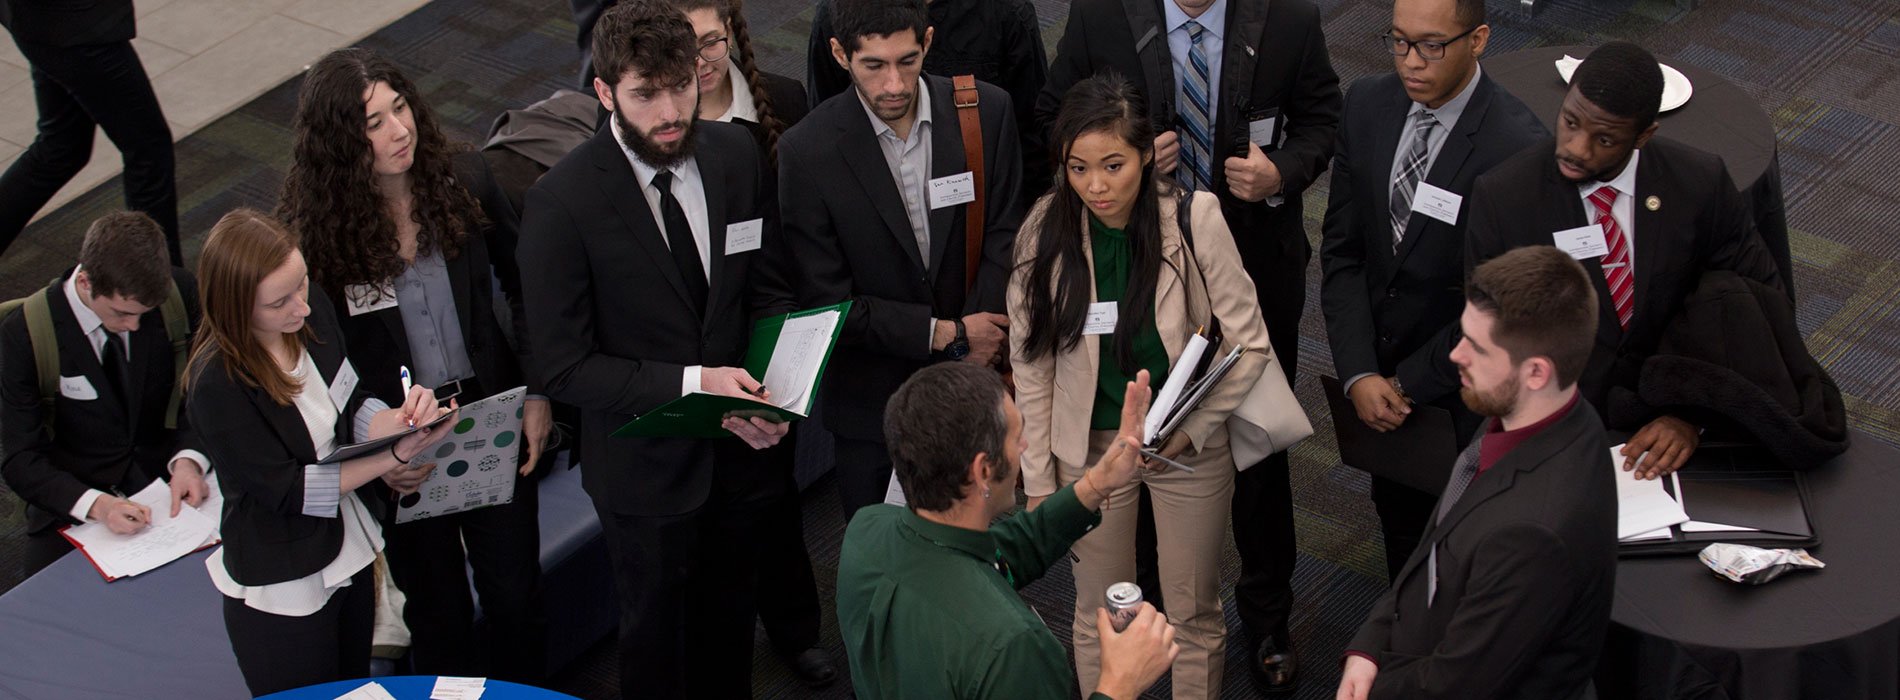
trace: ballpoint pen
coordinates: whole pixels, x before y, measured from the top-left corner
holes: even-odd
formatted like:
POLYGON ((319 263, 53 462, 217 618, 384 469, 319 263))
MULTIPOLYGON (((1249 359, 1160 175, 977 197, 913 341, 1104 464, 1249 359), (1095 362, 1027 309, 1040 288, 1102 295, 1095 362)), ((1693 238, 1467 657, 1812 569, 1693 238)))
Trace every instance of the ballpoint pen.
MULTIPOLYGON (((407 396, 413 387, 411 373, 405 364, 400 367, 400 380, 402 391, 406 401, 407 396)), ((414 419, 406 419, 407 426, 411 428, 415 427, 414 419)))
POLYGON ((1137 450, 1140 455, 1165 463, 1189 473, 1195 473, 1195 469, 1176 461, 1164 457, 1157 453, 1142 448, 1137 450))

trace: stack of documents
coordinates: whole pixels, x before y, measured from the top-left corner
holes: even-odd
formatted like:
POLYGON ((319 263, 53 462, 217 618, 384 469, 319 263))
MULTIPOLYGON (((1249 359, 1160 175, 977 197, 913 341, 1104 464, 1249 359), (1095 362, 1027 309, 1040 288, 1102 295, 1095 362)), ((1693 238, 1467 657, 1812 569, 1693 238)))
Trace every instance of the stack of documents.
POLYGON ((1155 396, 1144 422, 1144 444, 1150 449, 1158 449, 1202 402, 1246 352, 1244 347, 1237 346, 1218 362, 1196 376, 1195 371, 1210 345, 1210 339, 1203 335, 1197 334, 1191 337, 1162 388, 1155 396))
POLYGON ((198 508, 182 507, 177 517, 170 516, 170 488, 164 480, 157 480, 128 499, 151 509, 151 522, 140 531, 127 535, 113 534, 104 523, 90 522, 66 528, 61 532, 95 567, 108 582, 145 573, 193 552, 216 544, 220 541, 218 531, 222 501, 214 478, 207 478, 210 495, 198 508))

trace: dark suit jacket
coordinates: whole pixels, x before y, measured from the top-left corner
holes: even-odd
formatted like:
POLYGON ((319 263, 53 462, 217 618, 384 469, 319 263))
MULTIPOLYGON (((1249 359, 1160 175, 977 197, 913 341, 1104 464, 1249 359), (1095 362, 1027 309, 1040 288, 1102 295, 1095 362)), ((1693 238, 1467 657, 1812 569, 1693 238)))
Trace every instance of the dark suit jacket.
MULTIPOLYGON (((1234 1, 1229 1, 1211 154, 1213 185, 1247 268, 1258 278, 1268 270, 1300 276, 1311 253, 1304 233, 1301 194, 1324 172, 1332 152, 1341 103, 1337 77, 1328 58, 1319 12, 1310 0, 1234 1), (1276 149, 1261 145, 1282 175, 1284 202, 1276 207, 1232 197, 1223 170, 1226 157, 1245 157, 1251 120, 1276 116, 1283 139, 1276 149)), ((1043 138, 1053 125, 1063 96, 1078 81, 1106 71, 1115 71, 1147 95, 1150 117, 1161 131, 1176 128, 1176 93, 1161 3, 1170 0, 1078 0, 1071 4, 1068 23, 1035 109, 1043 138)))
MULTIPOLYGON (((225 564, 234 581, 250 587, 294 580, 321 570, 340 553, 344 532, 341 519, 304 515, 305 467, 320 459, 301 414, 295 405, 279 405, 260 389, 249 387, 233 376, 220 353, 213 352, 201 367, 196 367, 186 400, 194 423, 219 474, 224 500, 222 532, 225 564)), ((305 346, 322 378, 322 385, 306 387, 312 391, 327 391, 336 383, 349 353, 339 328, 336 312, 322 290, 312 289, 308 300, 312 311, 305 322, 317 338, 305 346)), ((371 394, 359 380, 336 418, 336 445, 358 442, 353 418, 371 394)), ((377 502, 368 486, 357 490, 364 503, 374 509, 377 502)), ((360 380, 363 376, 360 368, 353 368, 360 380)))
MULTIPOLYGON (((528 383, 530 394, 545 393, 539 376, 524 376, 523 368, 533 364, 525 348, 517 353, 496 314, 497 303, 509 304, 513 323, 520 330, 525 316, 520 304, 518 267, 514 263, 518 223, 511 207, 488 174, 485 162, 473 151, 456 156, 457 179, 473 193, 497 193, 480 199, 490 224, 485 230, 470 232, 454 259, 444 257, 461 331, 475 377, 487 392, 500 392, 528 383), (494 280, 501 280, 501 288, 517 290, 509 298, 496 299, 494 280)), ((362 383, 372 394, 395 407, 405 398, 400 383, 400 367, 414 365, 401 310, 396 306, 352 315, 343 288, 324 288, 331 299, 345 300, 338 313, 340 327, 351 348, 362 383)), ((458 401, 464 404, 486 398, 482 396, 459 396, 458 401)), ((525 340, 525 331, 517 330, 514 337, 525 340)))
POLYGON ((131 0, 0 0, 0 26, 5 26, 18 41, 64 47, 128 41, 136 36, 134 4, 131 0))
POLYGON ((706 501, 720 453, 733 460, 746 457, 733 440, 614 438, 611 433, 625 423, 680 396, 682 373, 687 366, 738 366, 743 362, 753 320, 762 315, 791 311, 790 293, 772 259, 757 252, 724 255, 727 225, 764 218, 763 251, 776 246, 772 192, 763 188, 758 146, 742 126, 700 120, 694 146, 707 201, 712 264, 707 311, 703 317, 692 309, 685 285, 627 159, 611 129, 603 129, 551 169, 527 194, 520 253, 529 333, 537 366, 551 399, 577 406, 582 414, 580 454, 585 488, 604 510, 629 515, 667 515, 691 511, 706 501))
MULTIPOLYGON (((172 348, 159 307, 141 316, 139 329, 129 334, 134 395, 118 396, 79 326, 62 286, 73 270, 68 270, 51 288, 36 293, 47 294, 57 342, 61 377, 83 377, 99 395, 95 400, 56 398, 53 435, 46 428, 36 362, 23 310, 9 315, 0 326, 0 441, 0 469, 9 488, 27 502, 27 533, 36 534, 56 526, 74 523, 68 513, 87 489, 120 490, 129 495, 156 478, 167 477, 170 458, 180 449, 202 449, 191 430, 189 418, 181 408, 175 431, 164 428, 164 417, 177 379, 172 348)), ((174 267, 173 276, 185 304, 191 329, 197 326, 199 305, 193 276, 174 267)))
POLYGON ((1476 477, 1442 520, 1426 529, 1422 541, 1347 648, 1373 656, 1380 669, 1369 697, 1380 700, 1487 699, 1566 700, 1583 694, 1596 667, 1611 612, 1616 561, 1616 494, 1608 442, 1595 411, 1580 400, 1569 412, 1476 477), (1428 553, 1438 550, 1436 598, 1428 605, 1428 553))
MULTIPOLYGON (((844 371, 827 371, 820 399, 828 429, 847 438, 881 441, 884 402, 910 374, 932 361, 930 318, 951 319, 977 312, 1003 313, 1012 243, 1020 221, 1018 136, 1007 93, 979 81, 979 106, 986 172, 984 255, 973 294, 965 291, 965 214, 968 204, 932 209, 929 216, 930 251, 919 253, 903 202, 862 102, 853 90, 828 99, 779 141, 780 194, 786 239, 800 269, 799 300, 803 308, 854 300, 831 365, 844 371)), ((927 75, 932 119, 932 180, 968 171, 950 79, 927 75)))
MULTIPOLYGON (((1580 382, 1583 396, 1602 411, 1611 385, 1635 389, 1642 362, 1653 353, 1662 332, 1703 275, 1709 270, 1729 270, 1780 289, 1778 268, 1754 229, 1754 222, 1719 157, 1660 137, 1651 139, 1638 160, 1632 236, 1636 274, 1632 318, 1627 332, 1619 326, 1599 258, 1583 261, 1596 287, 1600 310, 1596 345, 1580 382), (1651 212, 1644 202, 1655 196, 1659 208, 1651 212)), ((1479 178, 1465 207, 1471 209, 1465 256, 1466 270, 1516 247, 1553 244, 1552 233, 1587 225, 1595 212, 1587 212, 1576 184, 1563 179, 1555 165, 1554 140, 1546 139, 1507 160, 1479 178)))
MULTIPOLYGON (((1441 402, 1469 416, 1458 394, 1460 380, 1448 354, 1460 337, 1458 322, 1464 306, 1464 225, 1469 221, 1468 206, 1461 208, 1458 226, 1415 212, 1395 255, 1389 209, 1392 161, 1413 104, 1395 73, 1387 73, 1358 80, 1348 93, 1336 150, 1322 245, 1322 301, 1335 367, 1342 381, 1365 372, 1398 377, 1409 397, 1421 403, 1441 402)), ((1423 181, 1468 198, 1476 177, 1548 133, 1523 103, 1485 76, 1480 77, 1462 113, 1423 181)))

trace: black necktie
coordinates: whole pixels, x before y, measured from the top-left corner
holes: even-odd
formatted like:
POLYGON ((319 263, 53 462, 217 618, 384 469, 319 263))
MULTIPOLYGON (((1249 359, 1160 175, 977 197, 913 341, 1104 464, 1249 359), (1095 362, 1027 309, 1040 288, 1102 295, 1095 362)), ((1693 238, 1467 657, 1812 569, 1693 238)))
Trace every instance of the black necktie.
POLYGON ((654 176, 652 183, 660 192, 661 200, 662 223, 672 255, 693 302, 695 312, 703 314, 708 294, 708 284, 689 221, 680 202, 670 190, 674 175, 669 171, 661 171, 654 176))
POLYGON ((128 389, 130 385, 130 370, 124 344, 119 335, 108 330, 104 330, 106 338, 101 354, 101 362, 112 388, 121 401, 129 401, 128 389))

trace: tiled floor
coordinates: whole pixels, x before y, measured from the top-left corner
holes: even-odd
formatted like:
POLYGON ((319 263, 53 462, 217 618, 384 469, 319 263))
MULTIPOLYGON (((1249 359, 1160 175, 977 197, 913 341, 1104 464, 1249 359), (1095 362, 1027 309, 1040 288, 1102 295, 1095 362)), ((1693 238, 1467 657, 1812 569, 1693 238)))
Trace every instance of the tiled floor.
MULTIPOLYGON (((132 41, 151 80, 175 139, 180 139, 291 77, 327 51, 352 44, 431 0, 135 0, 139 36, 132 41)), ((0 31, 0 171, 10 165, 35 137, 37 113, 27 63, 6 33, 0 31)), ((122 171, 119 150, 99 131, 89 164, 41 212, 49 212, 122 171)))

